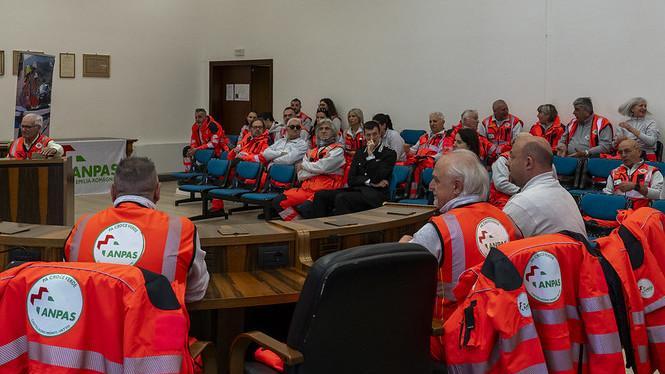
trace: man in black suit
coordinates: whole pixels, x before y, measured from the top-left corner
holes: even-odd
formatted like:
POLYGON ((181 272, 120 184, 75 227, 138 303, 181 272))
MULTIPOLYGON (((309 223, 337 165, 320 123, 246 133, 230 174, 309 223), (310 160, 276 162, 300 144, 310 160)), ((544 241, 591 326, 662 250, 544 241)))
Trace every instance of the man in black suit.
POLYGON ((314 217, 321 217, 351 213, 379 207, 389 196, 389 183, 396 160, 396 152, 382 144, 379 124, 374 121, 368 121, 363 126, 366 145, 362 150, 357 151, 352 161, 348 176, 348 187, 335 190, 325 190, 317 192, 314 198, 312 212, 314 217))

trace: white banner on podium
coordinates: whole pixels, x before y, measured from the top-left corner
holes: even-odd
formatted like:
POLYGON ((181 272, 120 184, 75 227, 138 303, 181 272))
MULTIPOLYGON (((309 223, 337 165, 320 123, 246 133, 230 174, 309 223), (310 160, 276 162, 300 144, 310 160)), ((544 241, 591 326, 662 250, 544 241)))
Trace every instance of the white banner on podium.
POLYGON ((64 140, 60 142, 66 152, 66 156, 71 156, 73 161, 73 169, 75 184, 75 195, 96 194, 109 193, 113 180, 117 166, 120 160, 125 157, 126 147, 126 139, 96 139, 64 140))

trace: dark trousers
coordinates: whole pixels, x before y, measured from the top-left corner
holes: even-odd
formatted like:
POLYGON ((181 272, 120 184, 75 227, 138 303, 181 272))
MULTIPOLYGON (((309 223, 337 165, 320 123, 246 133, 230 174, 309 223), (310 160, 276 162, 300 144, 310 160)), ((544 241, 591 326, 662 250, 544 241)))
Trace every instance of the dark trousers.
POLYGON ((337 190, 325 190, 317 192, 314 199, 312 209, 313 217, 324 217, 334 215, 339 215, 367 210, 378 207, 375 204, 369 203, 362 193, 358 191, 350 191, 346 189, 339 189, 337 190))

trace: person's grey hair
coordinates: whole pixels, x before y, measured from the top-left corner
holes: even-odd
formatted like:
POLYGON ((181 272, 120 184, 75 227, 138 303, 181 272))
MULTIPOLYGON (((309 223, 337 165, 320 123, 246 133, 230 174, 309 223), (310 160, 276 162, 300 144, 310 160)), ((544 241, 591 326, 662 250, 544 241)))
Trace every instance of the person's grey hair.
MULTIPOLYGON (((633 113, 632 112, 633 107, 643 102, 644 102, 646 105, 647 101, 645 98, 641 97, 633 97, 625 102, 618 108, 618 112, 623 115, 627 117, 634 117, 633 113)), ((647 115, 651 115, 651 114, 648 110, 646 113, 647 115)))
POLYGON ((486 201, 489 193, 489 176, 487 171, 480 161, 477 155, 471 151, 464 149, 457 149, 443 156, 448 162, 448 168, 445 177, 454 178, 459 179, 463 181, 463 190, 460 196, 476 195, 480 196, 481 200, 486 201))
POLYGON ((573 107, 582 106, 590 113, 593 113, 593 106, 592 101, 590 97, 579 97, 581 98, 577 98, 573 103, 573 107))
POLYGON ((158 185, 158 180, 155 165, 149 158, 143 157, 129 157, 120 161, 117 167, 114 178, 114 183, 116 190, 118 196, 129 195, 138 195, 152 200, 156 189, 158 185))
POLYGON ((302 125, 302 121, 298 118, 291 118, 288 122, 287 120, 286 126, 288 126, 292 124, 297 122, 298 125, 302 125))
POLYGON ((428 116, 432 116, 442 119, 440 120, 445 120, 445 117, 443 113, 438 111, 428 114, 430 115, 428 116))
POLYGON ((28 113, 22 118, 32 120, 33 124, 39 125, 41 128, 43 125, 43 118, 41 115, 33 113, 28 113))
POLYGON ((318 135, 320 127, 320 125, 324 124, 328 124, 332 129, 333 131, 333 135, 332 135, 334 138, 339 130, 339 129, 336 128, 336 126, 333 121, 327 118, 324 118, 318 122, 316 128, 316 133, 318 137, 318 135))
POLYGON ((465 110, 461 113, 461 120, 463 120, 468 116, 472 114, 475 114, 476 117, 479 117, 479 114, 477 110, 469 109, 465 110))
POLYGON ((542 104, 544 105, 540 105, 537 109, 537 112, 541 113, 547 116, 549 121, 554 121, 557 116, 558 116, 558 112, 556 108, 553 104, 542 104))
POLYGON ((357 117, 359 118, 359 123, 362 125, 364 122, 364 116, 362 110, 358 108, 353 108, 349 110, 347 116, 347 118, 349 114, 353 114, 357 117))

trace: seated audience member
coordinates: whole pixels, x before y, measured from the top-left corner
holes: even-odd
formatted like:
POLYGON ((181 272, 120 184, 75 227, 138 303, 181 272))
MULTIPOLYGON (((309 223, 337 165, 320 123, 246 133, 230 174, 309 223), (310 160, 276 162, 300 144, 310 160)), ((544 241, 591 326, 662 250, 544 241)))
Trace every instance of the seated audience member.
POLYGON ((489 116, 483 120, 478 132, 498 147, 497 153, 501 153, 510 150, 511 145, 514 141, 518 134, 522 131, 523 123, 519 118, 509 113, 508 106, 504 100, 499 99, 492 104, 493 115, 489 116))
POLYGON ((334 127, 335 127, 340 131, 344 131, 347 127, 343 123, 333 102, 330 98, 322 98, 319 103, 318 109, 324 109, 329 115, 329 117, 333 123, 334 127))
POLYGON ((567 230, 586 235, 585 225, 576 203, 570 193, 560 185, 553 172, 553 157, 550 144, 543 138, 526 134, 517 138, 512 148, 509 161, 510 179, 513 183, 521 188, 520 192, 512 196, 506 204, 503 210, 512 220, 524 237, 556 233, 567 230))
MULTIPOLYGON (((458 282, 458 278, 463 271, 482 262, 491 248, 518 238, 509 217, 500 210, 486 202, 489 186, 488 174, 476 155, 469 151, 460 149, 445 154, 436 163, 430 188, 435 197, 434 204, 442 214, 434 217, 411 237, 407 235, 401 238, 400 242, 417 243, 428 249, 437 259, 440 267, 434 315, 434 320, 445 321, 455 309, 457 300, 453 291, 458 282)), ((436 360, 443 361, 443 337, 431 337, 431 353, 436 360)))
POLYGON ((553 152, 556 152, 559 141, 565 131, 565 127, 562 125, 555 106, 551 104, 542 104, 537 109, 538 122, 534 123, 529 131, 531 135, 542 137, 548 141, 552 148, 553 152))
POLYGON ((191 302, 199 300, 204 297, 209 281, 205 260, 206 253, 201 249, 195 225, 187 218, 171 215, 158 210, 156 204, 160 196, 160 187, 154 163, 146 158, 129 157, 119 162, 111 189, 113 206, 95 214, 82 216, 73 228, 64 247, 65 261, 109 263, 134 265, 165 276, 171 283, 180 302, 191 302))
POLYGON ((316 127, 317 146, 310 149, 297 166, 298 179, 301 183, 300 187, 289 189, 273 200, 273 206, 282 218, 287 221, 299 218, 301 214, 307 216, 311 215, 311 203, 316 192, 323 190, 340 189, 344 184, 343 176, 345 163, 343 147, 338 141, 332 122, 328 119, 323 119, 316 127))
POLYGON ((342 137, 341 131, 332 120, 326 108, 318 108, 316 114, 313 126, 310 130, 309 135, 310 144, 310 148, 316 148, 317 141, 316 136, 317 128, 316 128, 321 121, 326 120, 331 121, 335 135, 338 139, 342 137))
POLYGON ((455 144, 459 131, 463 129, 467 129, 465 137, 470 138, 471 133, 475 133, 478 145, 478 152, 473 152, 478 155, 481 161, 487 165, 491 165, 497 157, 497 147, 485 137, 478 133, 478 127, 479 123, 478 116, 478 112, 474 110, 466 110, 462 113, 460 122, 446 133, 448 134, 444 142, 444 148, 443 152, 446 153, 451 149, 455 148, 455 144))
POLYGON ((440 112, 434 112, 429 114, 429 124, 431 132, 422 135, 419 139, 418 143, 414 145, 410 148, 407 160, 407 164, 415 166, 413 173, 413 181, 410 190, 409 196, 414 199, 417 193, 417 189, 420 182, 420 173, 427 168, 432 168, 442 154, 445 132, 444 128, 445 120, 444 115, 440 112))
POLYGON ((347 174, 352 161, 356 151, 362 149, 365 144, 365 140, 363 128, 363 121, 364 119, 362 109, 354 108, 349 111, 347 116, 348 118, 349 127, 343 133, 343 142, 345 154, 346 166, 347 174))
POLYGON ((577 99, 573 102, 575 118, 568 124, 557 146, 557 154, 563 157, 567 156, 572 157, 598 157, 602 154, 607 154, 612 152, 613 130, 612 126, 607 118, 594 114, 592 100, 587 97, 582 97, 577 99))
MULTIPOLYGON (((312 118, 308 116, 305 112, 301 111, 302 105, 300 99, 294 98, 291 102, 291 108, 293 109, 295 117, 299 118, 304 127, 308 132, 312 128, 313 124, 312 118)), ((285 118, 284 123, 287 123, 287 120, 285 118)))
POLYGON ((266 165, 279 164, 287 164, 292 165, 301 160, 307 151, 308 147, 308 142, 300 137, 302 126, 300 119, 296 118, 291 118, 286 127, 286 136, 275 141, 272 145, 265 149, 259 158, 262 163, 266 165))
POLYGON ((641 157, 641 151, 639 143, 633 139, 626 139, 621 142, 618 147, 618 153, 622 160, 623 164, 612 171, 607 179, 607 184, 603 191, 604 193, 609 194, 625 195, 632 203, 632 207, 635 209, 649 205, 649 200, 659 199, 663 183, 663 177, 661 172, 656 167, 646 164, 641 157))
POLYGON ((455 141, 453 147, 454 150, 459 149, 466 149, 471 151, 475 154, 480 158, 480 152, 479 137, 477 133, 473 130, 468 128, 463 128, 456 132, 455 141))
POLYGON ((635 139, 638 143, 642 151, 646 152, 646 159, 650 161, 656 161, 656 145, 660 136, 660 132, 655 120, 652 118, 651 114, 647 109, 647 101, 643 98, 637 97, 629 100, 620 106, 618 110, 620 114, 631 118, 618 124, 621 130, 617 136, 631 139, 635 139))
POLYGON ((250 111, 247 115, 244 122, 243 126, 241 128, 238 139, 239 141, 245 137, 245 136, 251 132, 250 127, 251 129, 251 124, 258 118, 257 113, 253 111, 250 111))
POLYGON ((271 112, 262 112, 256 117, 263 122, 265 128, 268 132, 269 140, 269 144, 273 143, 278 139, 282 137, 282 131, 285 136, 286 132, 286 127, 278 122, 274 120, 271 112))
POLYGON ((192 158, 197 150, 211 149, 214 150, 215 156, 219 157, 222 151, 228 151, 227 140, 222 126, 211 116, 207 115, 206 111, 202 108, 195 109, 195 123, 191 126, 190 145, 183 148, 184 164, 187 171, 191 170, 192 164, 192 158))
POLYGON ((508 167, 510 156, 509 152, 503 152, 491 166, 491 177, 489 203, 501 209, 505 206, 510 197, 519 192, 520 188, 510 181, 510 172, 508 167))
POLYGON ((64 153, 63 147, 58 144, 51 138, 41 133, 43 122, 43 117, 37 114, 29 113, 23 117, 20 125, 21 131, 21 136, 19 137, 10 144, 7 157, 20 160, 38 158, 62 157, 64 153), (41 156, 32 156, 37 154, 41 156))
POLYGON ((406 161, 405 144, 404 140, 398 132, 393 129, 393 125, 390 117, 388 114, 378 113, 371 119, 379 123, 382 137, 382 144, 395 151, 397 155, 397 162, 402 163, 406 161))
POLYGON ((352 160, 348 175, 348 188, 320 191, 315 194, 312 211, 313 217, 320 217, 344 214, 366 210, 378 207, 389 198, 389 183, 396 160, 396 153, 382 144, 379 125, 375 120, 364 123, 364 136, 367 141, 367 145, 356 152, 352 160))
POLYGON ((227 160, 233 160, 235 165, 240 161, 260 162, 260 157, 265 149, 268 148, 268 133, 264 127, 263 121, 259 119, 255 119, 251 125, 250 132, 243 139, 239 141, 235 148, 228 152, 227 160))

